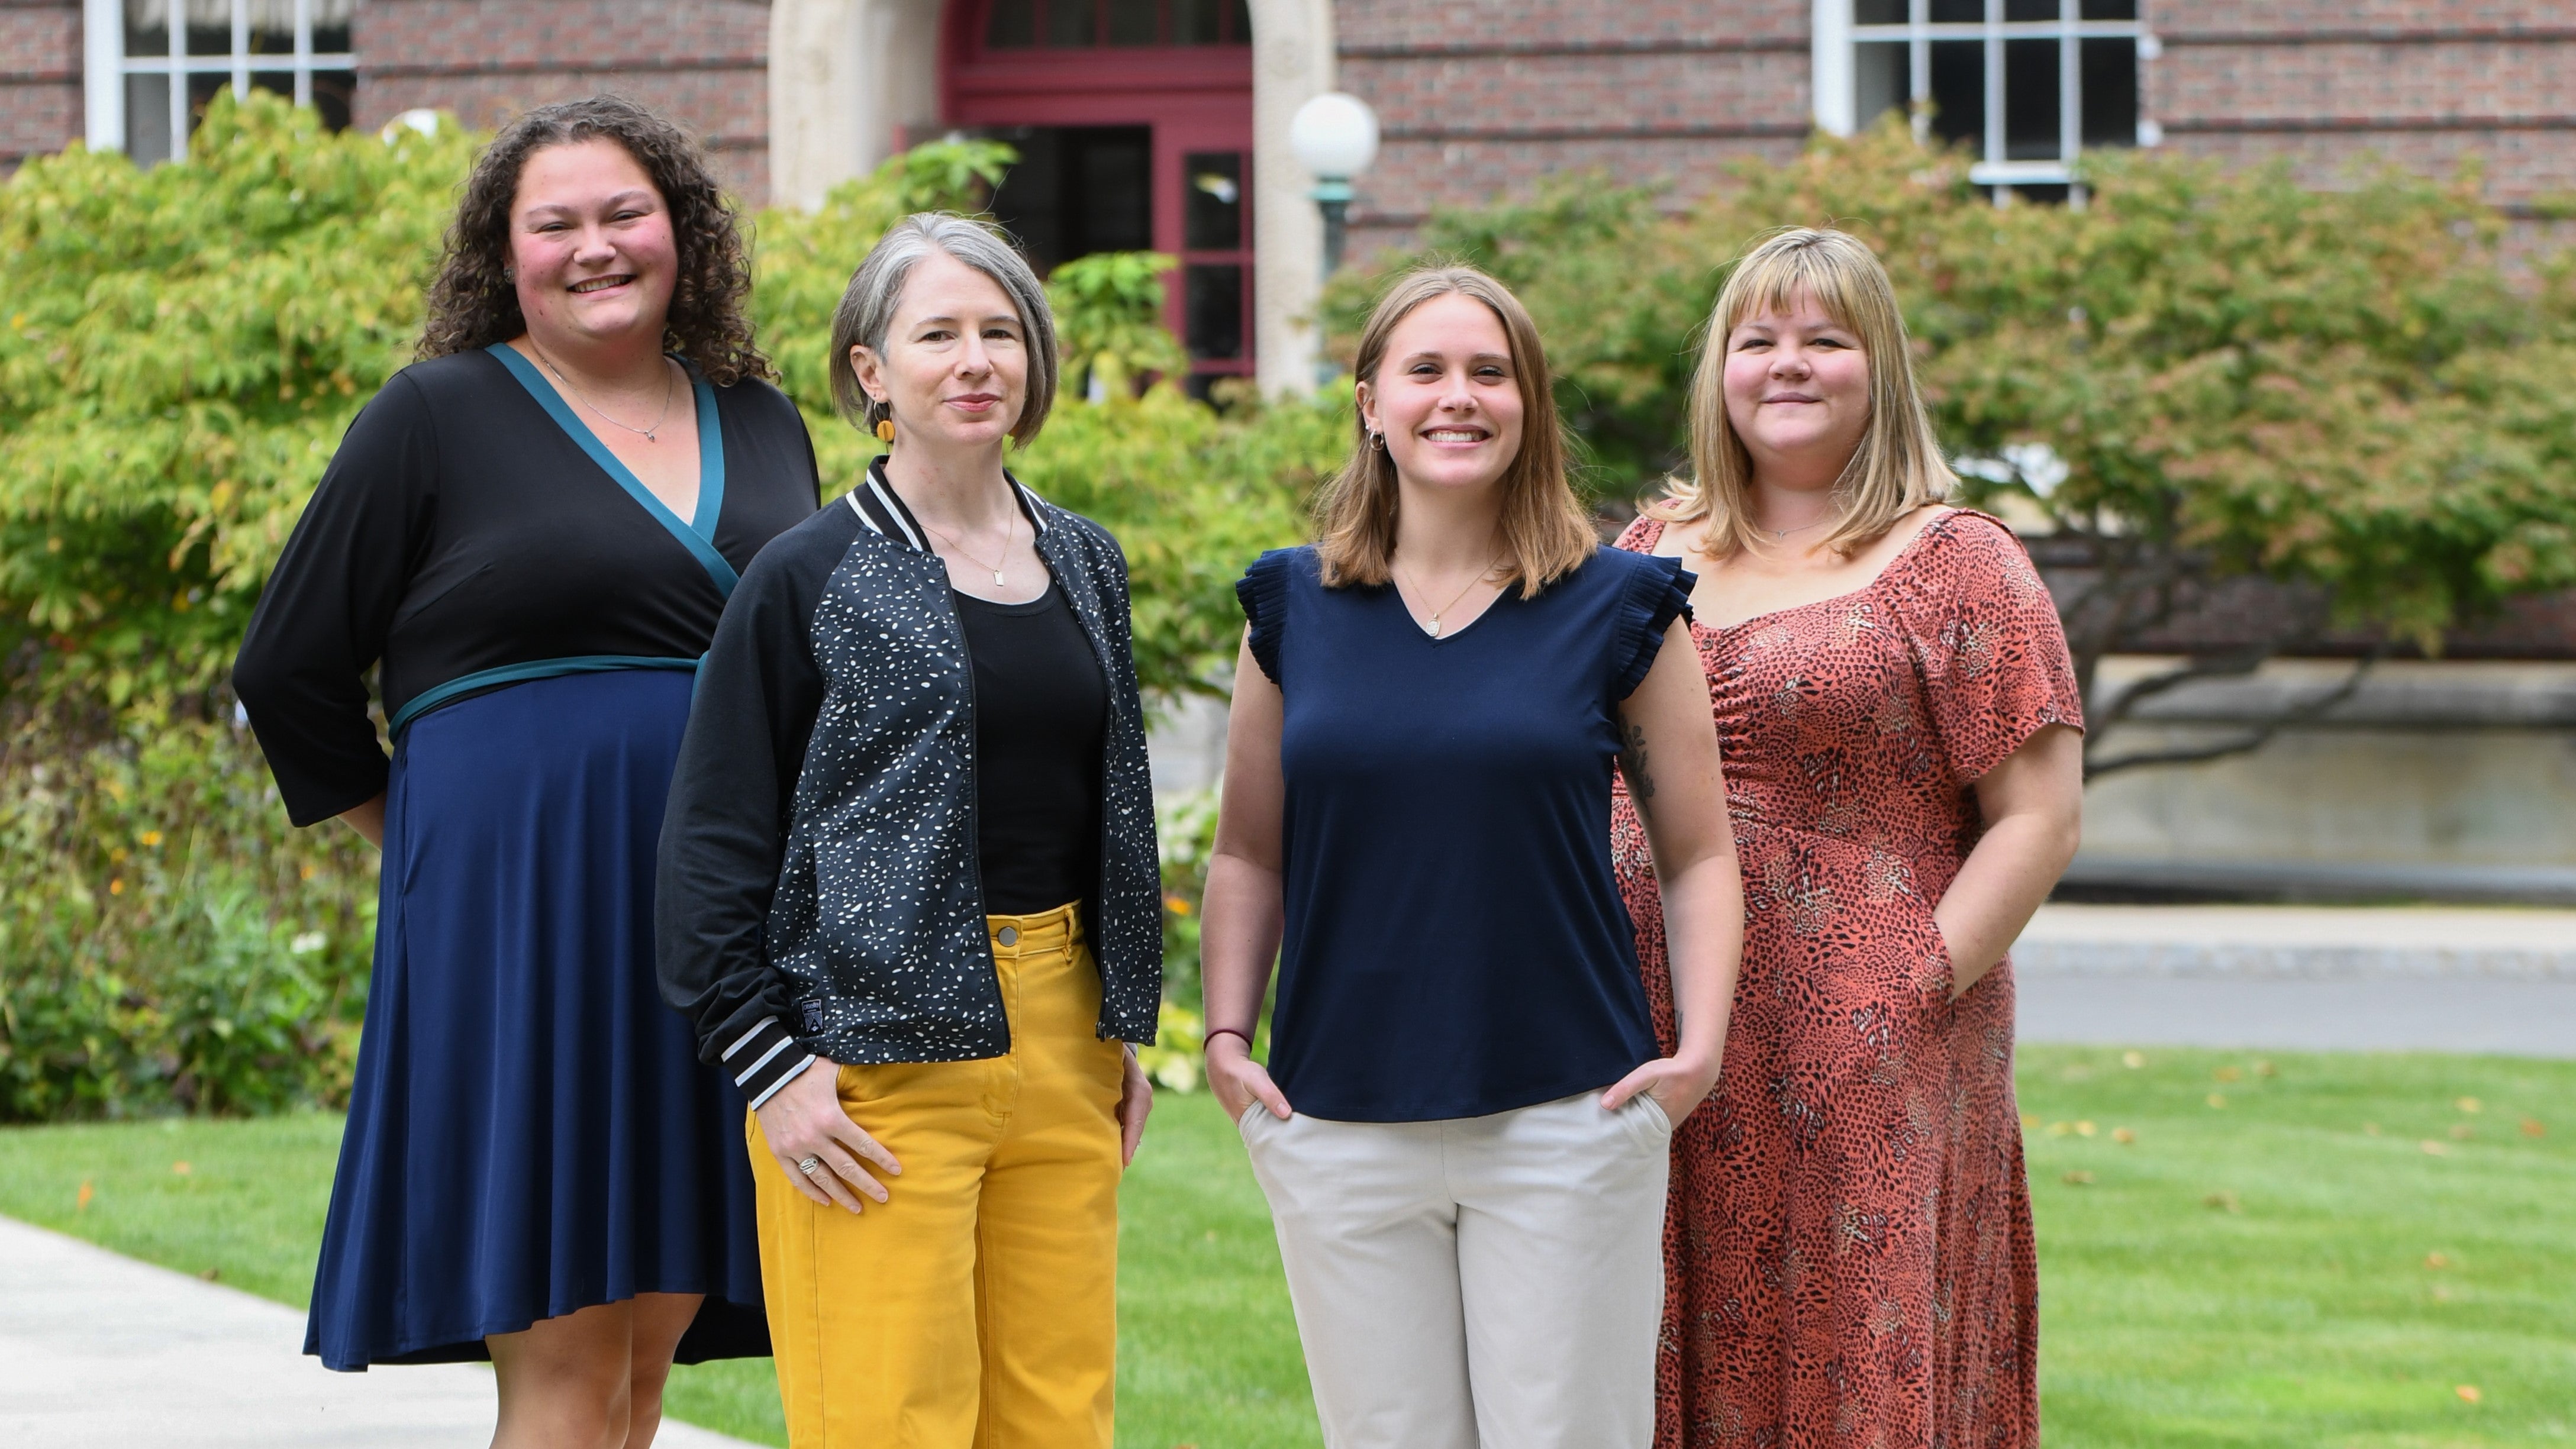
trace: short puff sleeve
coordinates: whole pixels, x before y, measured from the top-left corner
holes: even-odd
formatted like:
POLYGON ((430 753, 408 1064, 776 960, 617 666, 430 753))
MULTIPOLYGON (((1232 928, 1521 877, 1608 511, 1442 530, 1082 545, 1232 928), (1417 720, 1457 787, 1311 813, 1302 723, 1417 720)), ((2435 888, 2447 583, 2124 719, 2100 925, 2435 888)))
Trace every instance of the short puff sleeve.
POLYGON ((1312 547, 1267 550, 1248 567, 1235 589, 1249 625, 1249 646, 1259 667, 1274 684, 1281 684, 1280 637, 1286 613, 1292 570, 1303 564, 1311 565, 1312 547))
POLYGON ((1618 559, 1629 571, 1620 600, 1613 657, 1617 667, 1612 682, 1614 699, 1625 700, 1639 687, 1650 671, 1673 621, 1690 617, 1690 594, 1697 576, 1682 567, 1681 559, 1606 549, 1596 557, 1603 561, 1618 559))
POLYGON ((2061 622, 2045 584, 2018 539, 1998 519, 1961 509, 1930 523, 1891 592, 1891 605, 1920 672, 1934 724, 1957 781, 1963 786, 1985 775, 2047 724, 2084 728, 2081 700, 2061 622))

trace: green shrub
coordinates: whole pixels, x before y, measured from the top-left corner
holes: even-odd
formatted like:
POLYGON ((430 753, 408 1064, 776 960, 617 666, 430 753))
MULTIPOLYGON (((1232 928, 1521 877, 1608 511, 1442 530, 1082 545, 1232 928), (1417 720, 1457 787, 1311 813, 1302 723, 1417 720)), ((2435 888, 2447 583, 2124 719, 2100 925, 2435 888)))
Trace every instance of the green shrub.
MULTIPOLYGON (((0 770, 0 1121, 164 1111, 254 1112, 345 1095, 372 944, 376 856, 339 826, 291 830, 225 681, 265 577, 351 417, 412 352, 425 284, 477 138, 449 125, 434 135, 325 134, 311 115, 256 92, 243 103, 219 94, 184 163, 145 170, 80 148, 31 161, 0 188, 0 770)), ((1134 565, 1140 673, 1155 694, 1205 690, 1234 653, 1233 579, 1252 554, 1300 535, 1304 492, 1337 460, 1348 418, 1339 401, 1210 410, 1166 385, 1094 405, 1071 397, 1014 469, 1048 496, 1098 518, 1120 536, 1134 565)), ((755 325, 815 438, 828 496, 846 491, 877 447, 830 411, 828 322, 852 269, 889 223, 914 209, 977 209, 1010 156, 991 142, 925 145, 836 190, 818 212, 768 211, 755 216, 755 325)), ((1068 348, 1094 370, 1171 371, 1180 354, 1157 324, 1161 298, 1156 258, 1093 258, 1057 279, 1068 348)))
MULTIPOLYGON (((1918 147, 1899 118, 1852 139, 1820 138, 1793 162, 1742 164, 1728 187, 1685 210, 1665 210, 1656 192, 1570 177, 1527 201, 1434 216, 1421 249, 1486 264, 1522 295, 1547 337, 1566 415, 1592 449, 1602 490, 1634 497, 1686 462, 1686 390, 1703 324, 1729 264, 1760 236, 1783 225, 1838 226, 1867 240, 1889 269, 1909 323, 1939 437, 1972 467, 1965 495, 2088 544, 2107 565, 2087 600, 2062 600, 2080 669, 2168 616, 2178 588, 2229 574, 2258 573, 2323 598, 2319 618, 2284 620, 2283 649, 2327 622, 2373 626, 2422 645, 2517 593, 2576 582, 2576 270, 2564 256, 2535 278, 2517 278, 2474 174, 2439 184, 2393 170, 2358 172, 2336 190, 2303 189, 2280 167, 2234 172, 2172 152, 2106 152, 2086 157, 2087 206, 1997 205, 1969 181, 1966 154, 1918 147)), ((1330 310, 1347 334, 1385 271, 1413 257, 1337 282, 1330 310)))

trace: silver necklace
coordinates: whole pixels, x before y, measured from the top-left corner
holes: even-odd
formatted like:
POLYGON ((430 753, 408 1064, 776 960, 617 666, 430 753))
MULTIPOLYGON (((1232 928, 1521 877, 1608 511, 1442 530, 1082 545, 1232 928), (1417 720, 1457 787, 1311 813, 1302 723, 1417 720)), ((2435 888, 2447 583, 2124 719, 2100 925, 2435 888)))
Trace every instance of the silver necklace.
POLYGON ((588 397, 530 338, 530 346, 560 382, 597 415, 625 431, 642 436, 649 443, 658 443, 658 430, 666 423, 675 389, 669 362, 665 360, 666 391, 661 411, 654 424, 647 428, 639 428, 625 423, 606 412, 588 397))
POLYGON ((1795 528, 1774 530, 1755 524, 1757 531, 1767 533, 1776 541, 1782 539, 1791 534, 1804 532, 1819 527, 1833 520, 1821 519, 1815 522, 1795 528))

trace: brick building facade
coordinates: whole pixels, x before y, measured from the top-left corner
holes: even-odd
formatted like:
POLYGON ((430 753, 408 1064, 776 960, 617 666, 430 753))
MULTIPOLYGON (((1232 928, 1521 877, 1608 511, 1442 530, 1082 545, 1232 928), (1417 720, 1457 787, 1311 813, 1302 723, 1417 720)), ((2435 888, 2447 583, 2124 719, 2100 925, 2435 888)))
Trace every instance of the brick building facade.
POLYGON ((25 156, 57 150, 83 136, 83 17, 81 0, 0 0, 0 174, 13 169, 25 156))
MULTIPOLYGON (((1898 108, 1923 132, 1972 147, 2000 200, 2064 195, 2085 148, 2151 144, 2240 165, 2287 158, 2301 183, 2326 187, 2373 155, 2445 177, 2473 156, 2527 250, 2575 238, 2576 0, 542 0, 0 0, 0 171, 80 139, 155 161, 183 145, 191 112, 225 83, 309 96, 332 122, 373 128, 422 107, 486 128, 533 104, 613 88, 660 108, 700 134, 744 200, 805 205, 909 142, 963 127, 1012 138, 1027 158, 996 207, 1056 210, 1016 219, 1040 250, 1149 243, 1183 257, 1170 320, 1196 353, 1200 379, 1249 372, 1274 389, 1311 385, 1323 226, 1288 132, 1302 102, 1337 88, 1371 103, 1384 141, 1350 212, 1356 251, 1398 243, 1436 206, 1474 204, 1572 170, 1702 192, 1739 157, 1788 157, 1815 128, 1843 131, 1898 108)), ((2450 661, 2394 663, 2335 715, 2292 730, 2255 757, 2115 777, 2088 793, 2085 880, 2265 888, 2576 897, 2576 602, 2560 595, 2455 639, 2450 661)), ((2184 743, 2235 730, 2280 699, 2328 688, 2348 665, 2312 658, 2164 697, 2150 725, 2184 743)), ((2192 654, 2225 647, 2231 626, 2296 602, 2243 582, 2199 603, 2188 629, 2148 646, 2192 654)))
MULTIPOLYGON (((304 88, 352 123, 373 128, 414 107, 447 110, 479 128, 543 101, 614 88, 665 110, 704 136, 724 176, 747 200, 804 202, 908 140, 1010 113, 1008 95, 958 82, 1005 29, 1031 26, 1020 64, 1115 72, 1140 55, 1138 37, 1258 56, 1229 98, 1247 126, 1246 316, 1239 365, 1283 387, 1308 372, 1313 340, 1304 330, 1320 241, 1284 131, 1297 102, 1328 88, 1357 93, 1378 111, 1385 145, 1351 210, 1355 249, 1399 243, 1432 207, 1474 203, 1571 169, 1673 184, 1677 198, 1717 184, 1731 160, 1790 155, 1812 128, 1866 124, 1880 109, 1924 102, 1924 129, 1977 145, 1996 184, 2043 198, 2062 192, 2066 162, 2087 145, 2155 144, 2240 165, 2286 157, 2303 183, 2326 186, 2371 155, 2439 175, 2477 157, 2490 195, 2537 242, 2576 201, 2576 13, 2565 0, 1208 0, 357 0, 0 0, 0 170, 78 139, 162 157, 203 98, 225 82, 304 88), (293 16, 309 18, 312 75, 299 81, 262 53, 226 62, 227 41, 282 51, 293 16), (186 13, 184 61, 152 26, 186 13)), ((1130 88, 1148 125, 1155 70, 1130 88)), ((1171 210, 1188 194, 1177 180, 1156 193, 1171 210)), ((1188 157, 1165 146, 1152 164, 1180 168, 1188 157)))

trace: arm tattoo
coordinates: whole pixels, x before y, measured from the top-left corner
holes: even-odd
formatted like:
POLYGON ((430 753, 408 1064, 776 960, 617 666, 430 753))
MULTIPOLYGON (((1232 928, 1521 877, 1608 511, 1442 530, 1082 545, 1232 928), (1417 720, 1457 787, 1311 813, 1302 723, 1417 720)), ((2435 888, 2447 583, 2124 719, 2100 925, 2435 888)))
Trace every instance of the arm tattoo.
POLYGON ((1644 730, 1635 724, 1629 724, 1620 760, 1622 772, 1626 776, 1631 794, 1640 802, 1650 800, 1657 790, 1648 770, 1648 753, 1644 730))

